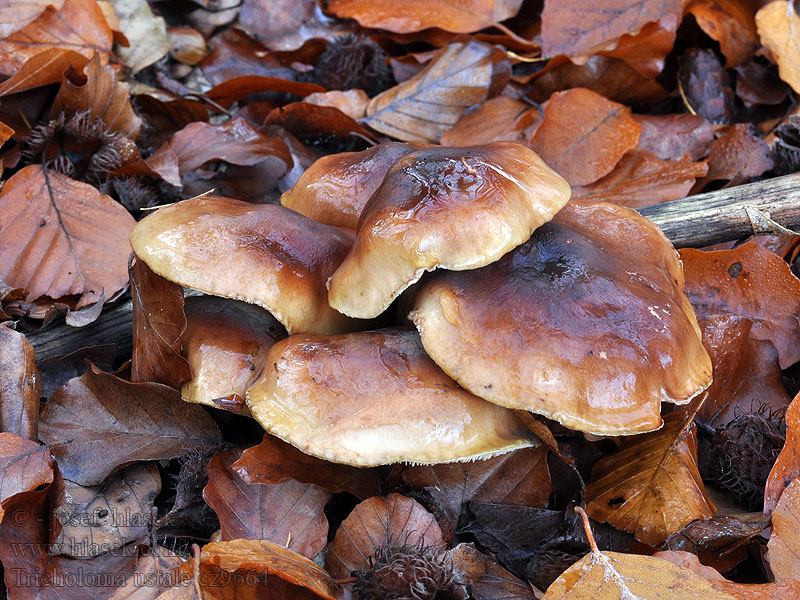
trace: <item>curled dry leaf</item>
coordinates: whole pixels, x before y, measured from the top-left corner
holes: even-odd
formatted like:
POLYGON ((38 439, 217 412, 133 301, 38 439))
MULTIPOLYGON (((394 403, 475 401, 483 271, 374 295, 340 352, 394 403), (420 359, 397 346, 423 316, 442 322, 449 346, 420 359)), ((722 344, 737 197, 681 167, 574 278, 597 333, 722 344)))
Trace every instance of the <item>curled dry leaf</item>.
POLYGON ((213 457, 206 467, 208 482, 203 491, 203 498, 219 517, 222 541, 241 539, 265 540, 284 547, 312 560, 327 544, 328 522, 323 510, 333 494, 313 484, 301 483, 292 479, 276 484, 247 484, 231 466, 241 457, 241 450, 233 448, 213 457))
POLYGON ((334 90, 322 93, 315 93, 304 98, 304 102, 317 105, 330 107, 338 109, 352 119, 356 120, 366 116, 366 109, 370 99, 363 90, 358 89, 344 91, 334 90))
POLYGON ((0 326, 0 432, 10 433, 35 442, 38 438, 38 423, 41 382, 35 361, 34 350, 25 335, 4 326, 0 326))
POLYGON ((261 92, 281 92, 303 96, 327 91, 321 86, 314 83, 299 82, 281 78, 252 75, 245 75, 229 79, 215 86, 206 92, 205 96, 210 99, 225 107, 251 94, 261 92))
POLYGON ((470 591, 470 597, 476 600, 532 600, 537 597, 529 584, 519 579, 506 570, 490 557, 476 550, 473 543, 462 543, 447 551, 448 556, 452 563, 454 572, 460 582, 468 586, 470 591))
POLYGON ((732 1, 706 0, 691 0, 686 8, 687 12, 693 14, 700 28, 710 37, 720 44, 720 49, 726 58, 726 68, 730 68, 750 60, 759 46, 755 20, 757 6, 756 2, 736 0, 732 1))
POLYGON ((142 261, 134 258, 130 270, 131 289, 133 309, 133 352, 131 362, 131 381, 136 383, 147 382, 162 383, 179 390, 182 384, 192 378, 192 371, 188 362, 180 354, 180 338, 186 328, 186 317, 184 313, 184 295, 182 287, 157 275, 142 261))
POLYGON ((73 379, 57 390, 42 410, 40 421, 40 436, 50 447, 65 478, 83 485, 96 485, 118 467, 139 460, 156 460, 173 458, 191 449, 214 447, 221 442, 220 434, 213 421, 201 407, 182 402, 177 392, 163 385, 147 383, 143 384, 130 383, 92 367, 83 376, 73 379))
POLYGON ((754 243, 748 243, 732 250, 706 252, 689 248, 679 250, 686 279, 685 292, 699 318, 707 318, 713 315, 732 314, 753 320, 751 334, 753 338, 770 340, 778 351, 781 369, 785 369, 800 360, 800 344, 797 339, 800 328, 797 316, 800 312, 800 282, 786 263, 775 254, 754 243))
POLYGON ((33 491, 40 486, 49 484, 53 482, 53 460, 47 447, 20 437, 12 433, 2 432, 0 436, 0 521, 3 520, 9 501, 17 495, 33 491))
POLYGON ((61 48, 49 48, 32 56, 9 78, 0 84, 0 97, 55 83, 62 81, 64 73, 70 67, 80 73, 88 62, 86 56, 74 51, 61 48))
POLYGON ((95 0, 64 0, 63 6, 58 10, 49 5, 40 16, 24 28, 4 39, 0 40, 0 74, 13 75, 27 60, 43 51, 54 48, 72 50, 89 58, 98 53, 103 64, 107 62, 112 49, 113 36, 101 9, 95 0))
POLYGON ((800 394, 793 399, 785 414, 786 432, 786 442, 768 477, 764 497, 764 515, 770 514, 776 506, 786 487, 790 485, 794 479, 800 477, 800 394))
MULTIPOLYGON (((601 51, 600 54, 615 58, 621 59, 646 78, 651 79, 657 78, 663 70, 666 58, 672 50, 676 37, 676 32, 679 22, 675 14, 669 13, 661 21, 648 23, 635 35, 622 35, 615 49, 607 51, 601 51)), ((582 57, 581 62, 586 59, 582 57)))
POLYGON ((617 452, 597 463, 592 470, 592 479, 587 487, 587 511, 593 518, 634 534, 640 540, 651 545, 657 545, 692 521, 711 517, 716 510, 706 492, 697 467, 697 444, 692 412, 688 417, 680 411, 664 416, 664 426, 659 431, 623 440, 617 452))
POLYGON ((356 140, 378 141, 373 133, 359 123, 337 108, 333 107, 313 104, 306 102, 296 102, 275 109, 271 111, 264 122, 265 126, 271 125, 282 127, 303 141, 310 144, 330 142, 337 139, 349 142, 356 140))
POLYGON ((573 197, 588 200, 611 202, 631 208, 638 208, 685 197, 689 193, 697 178, 704 176, 708 170, 708 165, 704 162, 694 162, 687 157, 676 160, 664 161, 645 150, 634 148, 626 153, 608 175, 589 185, 573 187, 573 197))
POLYGON ((765 5, 756 13, 755 20, 758 32, 762 43, 771 53, 778 65, 780 77, 793 88, 796 92, 800 92, 800 43, 797 33, 800 28, 800 17, 795 10, 793 2, 785 0, 779 0, 765 5))
POLYGON ((326 559, 326 567, 333 577, 340 578, 350 577, 352 572, 367 566, 369 560, 380 547, 387 546, 419 545, 434 550, 445 550, 445 545, 441 530, 434 517, 413 499, 393 493, 385 497, 372 497, 358 504, 340 526, 334 538, 329 544, 326 559))
POLYGON ((531 137, 541 120, 540 112, 535 108, 506 96, 499 96, 488 100, 462 115, 451 129, 444 132, 441 137, 441 144, 449 146, 466 146, 489 143, 495 141, 507 141, 525 143, 531 137))
POLYGON ((404 141, 438 142, 444 132, 455 125, 461 115, 470 107, 498 94, 510 77, 510 64, 504 53, 491 46, 475 41, 464 43, 451 43, 421 71, 410 79, 376 96, 369 104, 365 124, 378 131, 404 141))
POLYGON ((721 179, 730 180, 735 185, 762 174, 772 168, 774 163, 770 155, 770 150, 766 142, 756 135, 749 124, 740 123, 731 127, 720 137, 712 143, 708 157, 709 171, 703 182, 707 182, 721 179))
POLYGON ((116 49, 116 53, 130 69, 133 74, 156 62, 166 55, 169 50, 167 35, 166 24, 163 18, 154 15, 147 0, 110 0, 119 19, 119 29, 129 41, 129 45, 125 47, 118 45, 116 49))
POLYGON ((576 88, 553 95, 544 110, 544 119, 531 141, 531 146, 547 164, 566 179, 572 185, 587 185, 610 173, 614 167, 626 152, 636 147, 642 127, 633 119, 627 107, 608 100, 596 93, 586 89, 576 88))
POLYGON ((0 39, 5 38, 22 29, 37 18, 51 5, 55 10, 60 10, 64 3, 64 0, 4 0, 0 5, 0 39))
POLYGON ((783 492, 771 516, 773 529, 768 544, 768 558, 770 569, 777 580, 788 579, 800 580, 800 479, 794 479, 783 492))
POLYGON ((10 286, 26 289, 26 301, 31 302, 43 296, 54 299, 69 295, 81 295, 74 308, 78 309, 98 301, 104 295, 109 299, 127 284, 128 237, 135 223, 133 217, 119 204, 90 185, 76 181, 40 166, 31 165, 22 169, 5 182, 0 197, 4 209, 0 215, 0 279, 10 286))
POLYGON ((634 115, 634 119, 641 125, 642 129, 637 147, 655 153, 661 160, 672 160, 679 159, 688 154, 690 159, 696 161, 706 156, 714 139, 714 131, 710 123, 699 115, 683 114, 673 114, 669 115, 634 115))
POLYGON ((411 33, 430 28, 437 28, 456 33, 472 33, 517 15, 523 0, 462 0, 455 2, 444 0, 409 0, 395 4, 365 0, 330 0, 327 5, 327 9, 338 17, 355 19, 362 27, 388 30, 397 33, 411 33))

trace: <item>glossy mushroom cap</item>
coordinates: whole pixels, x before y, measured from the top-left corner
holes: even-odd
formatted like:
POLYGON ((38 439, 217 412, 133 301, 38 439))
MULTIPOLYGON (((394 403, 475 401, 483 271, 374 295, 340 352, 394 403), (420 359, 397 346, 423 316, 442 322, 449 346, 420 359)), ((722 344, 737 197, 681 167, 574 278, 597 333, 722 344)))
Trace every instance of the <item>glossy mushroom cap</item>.
POLYGON ((661 427, 660 402, 686 403, 710 385, 712 368, 691 306, 683 293, 683 273, 676 251, 655 225, 632 210, 611 204, 572 201, 549 223, 538 229, 530 240, 491 265, 474 272, 437 272, 421 285, 411 315, 426 350, 441 368, 472 393, 499 405, 542 414, 570 428, 599 435, 625 435, 651 431, 661 427))
POLYGON ((267 308, 291 333, 304 332, 330 334, 359 328, 356 324, 328 306, 325 283, 347 253, 353 242, 352 232, 318 223, 284 207, 273 205, 255 205, 232 199, 219 197, 201 197, 161 208, 138 223, 131 232, 131 244, 137 257, 145 262, 153 271, 169 280, 213 295, 241 300, 267 308))
POLYGON ((533 231, 552 217, 567 201, 570 195, 569 185, 526 146, 508 142, 498 142, 480 146, 456 148, 433 147, 411 153, 396 161, 365 207, 359 222, 355 244, 329 282, 330 306, 352 317, 371 318, 382 313, 402 291, 419 279, 424 272, 439 267, 452 270, 474 269, 489 264, 528 239, 533 231))
POLYGON ((181 338, 182 352, 191 366, 193 378, 181 387, 181 397, 186 401, 249 414, 245 404, 246 390, 261 372, 267 352, 276 341, 286 337, 286 332, 270 313, 260 307, 234 300, 209 296, 186 298, 184 310, 187 320, 187 327, 181 338))
POLYGON ((281 438, 306 453, 329 461, 363 467, 399 462, 438 463, 484 458, 530 445, 523 426, 513 412, 480 399, 462 389, 429 359, 422 348, 417 332, 412 329, 388 329, 335 336, 296 335, 279 342, 269 351, 263 373, 248 392, 247 402, 252 414, 269 433, 281 438))
POLYGON ((380 144, 360 152, 339 153, 322 157, 309 166, 292 188, 281 196, 281 204, 321 223, 355 230, 364 207, 375 190, 379 187, 391 165, 403 156, 423 147, 423 145, 394 142, 380 144))

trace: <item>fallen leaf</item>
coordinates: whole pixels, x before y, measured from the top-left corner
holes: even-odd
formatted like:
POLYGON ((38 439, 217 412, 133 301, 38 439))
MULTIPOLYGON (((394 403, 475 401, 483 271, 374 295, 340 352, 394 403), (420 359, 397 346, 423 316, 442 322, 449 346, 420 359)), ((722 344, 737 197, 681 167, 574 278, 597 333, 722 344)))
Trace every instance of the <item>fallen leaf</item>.
POLYGON ((261 443, 245 450, 240 458, 232 466, 247 484, 277 484, 293 479, 303 483, 312 483, 335 493, 346 491, 361 499, 366 499, 379 493, 381 476, 378 469, 365 469, 332 463, 304 454, 289 444, 266 433, 261 443))
POLYGON ((271 77, 252 75, 245 75, 229 79, 215 86, 206 92, 204 96, 225 107, 235 102, 241 100, 250 94, 261 92, 283 92, 303 96, 326 91, 322 86, 314 83, 309 83, 271 77))
MULTIPOLYGON (((2 123, 0 123, 0 146, 6 141, 12 137, 14 133, 14 129, 13 129, 2 123)), ((0 165, 1 167, 1 162, 0 165)))
POLYGON ((365 567, 369 560, 380 547, 385 546, 421 545, 432 550, 444 550, 445 546, 441 531, 434 517, 413 499, 393 493, 385 497, 372 497, 358 504, 340 526, 329 545, 326 560, 326 568, 333 577, 340 578, 350 577, 352 572, 365 567))
POLYGON ((677 15, 670 13, 658 22, 646 23, 638 33, 622 35, 616 47, 612 50, 601 51, 600 54, 614 58, 620 59, 637 71, 644 77, 648 79, 656 79, 664 69, 665 61, 667 57, 672 51, 677 34, 679 19, 677 15))
POLYGON ((42 51, 30 57, 11 77, 0 83, 0 97, 55 83, 61 82, 65 71, 70 67, 79 72, 83 70, 87 62, 87 57, 77 52, 60 48, 51 48, 42 51))
POLYGON ((275 109, 271 111, 264 122, 264 126, 277 126, 282 127, 307 144, 327 143, 331 141, 342 140, 348 142, 355 140, 377 141, 377 137, 359 123, 337 108, 312 104, 305 102, 296 102, 275 109))
POLYGON ((26 301, 31 302, 43 296, 55 299, 68 295, 80 295, 75 309, 97 302, 103 293, 109 299, 127 284, 128 238, 135 221, 122 206, 95 188, 39 166, 32 165, 22 169, 5 182, 0 197, 3 209, 0 219, 0 277, 7 285, 26 289, 26 301))
POLYGON ((751 106, 760 104, 771 105, 781 104, 786 99, 790 87, 780 79, 772 67, 754 60, 737 66, 735 70, 737 74, 736 83, 736 93, 746 105, 751 106))
POLYGON ((697 468, 697 444, 692 413, 688 417, 680 411, 664 415, 664 425, 659 431, 624 439, 615 453, 597 462, 592 471, 592 479, 587 486, 587 511, 593 518, 634 534, 637 539, 651 545, 659 544, 693 520, 710 518, 716 510, 706 492, 697 468))
POLYGON ((370 100, 364 91, 360 89, 343 91, 334 90, 322 93, 314 93, 304 98, 304 102, 321 106, 325 106, 338 109, 352 119, 356 120, 366 116, 366 110, 370 100))
POLYGON ((64 0, 62 8, 57 9, 49 5, 40 16, 24 28, 0 41, 0 74, 12 75, 23 66, 27 60, 43 51, 53 48, 71 50, 90 58, 96 53, 100 55, 101 62, 105 64, 108 60, 112 46, 112 33, 100 8, 95 0, 64 0))
POLYGON ((160 594, 169 588, 180 583, 180 577, 178 570, 183 563, 183 559, 173 552, 162 546, 158 546, 139 557, 134 573, 126 580, 124 584, 114 590, 109 600, 156 600, 160 594))
POLYGON ((746 243, 733 250, 707 251, 686 248, 679 251, 683 264, 686 281, 684 291, 699 319, 726 314, 737 315, 753 321, 751 334, 754 339, 765 339, 770 341, 778 351, 781 369, 785 369, 800 360, 800 345, 798 341, 800 305, 800 281, 793 274, 788 265, 775 254, 754 243, 746 243))
MULTIPOLYGON (((246 75, 254 75, 282 79, 297 79, 298 73, 285 65, 263 44, 253 39, 240 29, 235 28, 226 30, 209 41, 210 50, 200 63, 203 74, 212 85, 217 85, 235 77, 246 75)), ((289 9, 301 10, 310 5, 316 6, 316 0, 284 0, 280 1, 270 0, 266 3, 249 1, 244 3, 240 15, 240 25, 250 28, 242 21, 246 13, 245 8, 256 3, 266 10, 273 9, 287 3, 289 9)), ((260 26, 269 27, 277 21, 259 22, 260 26)), ((298 33, 296 29, 287 34, 294 35, 298 33)), ((281 15, 288 15, 288 10, 281 15)))
POLYGON ((491 46, 475 41, 464 43, 451 43, 421 71, 410 79, 378 95, 370 102, 364 123, 377 131, 405 141, 437 142, 445 131, 455 125, 458 119, 468 108, 496 95, 510 78, 510 64, 504 53, 491 46))
POLYGON ((49 399, 40 416, 40 436, 49 446, 65 478, 85 486, 98 484, 117 468, 134 461, 173 458, 190 449, 198 449, 216 446, 222 440, 215 424, 201 407, 182 402, 177 392, 163 385, 130 383, 92 367, 83 376, 71 380, 49 399))
POLYGON ((0 39, 5 38, 25 27, 36 19, 46 10, 48 6, 52 6, 56 10, 60 10, 65 0, 4 0, 0 5, 0 39))
POLYGON ((449 146, 468 146, 489 143, 493 141, 507 141, 526 143, 541 121, 540 112, 535 108, 506 96, 497 96, 462 114, 453 126, 441 135, 441 144, 449 146))
POLYGON ((708 170, 706 162, 694 162, 687 157, 676 160, 664 161, 645 150, 634 148, 626 153, 608 175, 589 185, 573 187, 573 198, 611 202, 631 208, 639 208, 684 197, 688 195, 697 178, 704 176, 708 170))
POLYGON ((561 175, 572 185, 586 185, 594 182, 611 172, 617 163, 627 151, 633 149, 637 144, 641 127, 632 117, 628 107, 610 101, 590 90, 578 88, 556 93, 552 96, 544 110, 544 119, 531 141, 531 146, 547 164, 561 175))
POLYGON ((755 17, 756 27, 762 43, 772 54, 778 66, 781 79, 790 85, 796 92, 800 92, 800 41, 796 32, 800 27, 800 17, 795 10, 792 1, 780 0, 768 3, 758 10, 755 17))
POLYGON ((768 543, 767 559, 769 563, 770 569, 777 580, 792 579, 800 581, 800 538, 797 533, 800 529, 800 479, 794 479, 783 492, 776 506, 771 515, 773 531, 768 543))
POLYGON ((706 156, 714 139, 714 131, 709 122, 699 115, 683 114, 674 114, 670 115, 634 115, 634 119, 641 125, 642 129, 637 147, 655 153, 661 160, 672 160, 679 159, 688 154, 689 158, 696 161, 706 156))
POLYGON ((35 442, 38 438, 38 427, 39 405, 41 393, 41 382, 35 361, 34 350, 25 335, 4 326, 0 326, 0 432, 7 432, 35 442))
POLYGON ((182 384, 192 379, 192 371, 188 362, 180 355, 181 337, 186 328, 187 321, 184 311, 184 293, 182 287, 159 276, 150 270, 144 262, 134 258, 130 268, 131 291, 133 310, 133 349, 131 361, 131 381, 135 383, 149 382, 162 383, 176 389, 181 389, 182 384))
POLYGON ((458 580, 469 587, 470 597, 476 600, 532 600, 537 597, 531 589, 530 585, 519 579, 503 568, 490 557, 476 550, 473 543, 461 543, 446 553, 450 560, 458 580))
POLYGON ((769 515, 777 505, 784 491, 792 482, 795 478, 800 477, 800 398, 800 394, 793 399, 785 414, 786 432, 786 441, 768 477, 764 497, 764 514, 769 515))
POLYGON ((129 41, 129 47, 118 46, 115 53, 121 58, 134 74, 156 62, 166 55, 169 50, 169 44, 167 38, 166 24, 163 18, 155 16, 146 0, 110 0, 119 19, 119 29, 129 41))
POLYGON ((734 185, 740 184, 769 170, 774 166, 769 147, 760 137, 755 134, 752 127, 745 123, 739 123, 731 127, 720 137, 712 143, 707 160, 709 167, 707 176, 703 179, 703 183, 721 179, 726 180, 731 180, 734 185))
MULTIPOLYGON (((39 486, 53 483, 53 460, 47 448, 35 442, 20 437, 12 433, 2 432, 0 436, 0 489, 0 522, 4 518, 9 501, 19 495, 36 490, 39 486)), ((19 520, 17 516, 12 514, 12 519, 19 520)))
POLYGON ((749 0, 692 0, 686 8, 687 12, 693 14, 702 30, 710 37, 720 43, 720 49, 726 58, 726 68, 732 68, 751 59, 758 48, 759 44, 755 21, 755 15, 759 3, 749 0))
POLYGON ((714 124, 727 124, 733 122, 735 106, 735 100, 729 77, 715 53, 709 49, 689 48, 680 59, 679 84, 688 105, 697 114, 714 124))
POLYGON ((327 544, 328 522, 323 510, 333 494, 313 484, 301 483, 292 479, 276 484, 246 484, 231 466, 241 457, 241 450, 234 448, 213 457, 206 468, 208 475, 208 483, 203 492, 203 497, 220 519, 222 541, 241 539, 265 540, 285 547, 312 560, 327 544))

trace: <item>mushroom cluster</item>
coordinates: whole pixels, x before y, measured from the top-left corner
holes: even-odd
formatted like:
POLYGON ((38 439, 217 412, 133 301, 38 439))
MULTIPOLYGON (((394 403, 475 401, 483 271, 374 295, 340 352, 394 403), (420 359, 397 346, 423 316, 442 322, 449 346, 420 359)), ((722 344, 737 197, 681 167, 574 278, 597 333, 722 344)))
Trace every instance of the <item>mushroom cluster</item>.
POLYGON ((686 403, 711 384, 711 367, 692 308, 683 294, 683 273, 676 251, 657 227, 634 211, 611 204, 571 201, 569 185, 525 145, 498 142, 481 146, 454 148, 394 143, 319 159, 275 205, 254 205, 227 198, 203 197, 162 208, 138 223, 130 238, 136 256, 163 278, 212 295, 191 299, 186 308, 188 327, 181 343, 194 375, 181 391, 186 400, 250 414, 268 431, 312 456, 362 467, 398 462, 437 463, 483 458, 538 443, 513 411, 524 410, 543 415, 575 430, 598 435, 629 435, 659 429, 662 402, 686 403))

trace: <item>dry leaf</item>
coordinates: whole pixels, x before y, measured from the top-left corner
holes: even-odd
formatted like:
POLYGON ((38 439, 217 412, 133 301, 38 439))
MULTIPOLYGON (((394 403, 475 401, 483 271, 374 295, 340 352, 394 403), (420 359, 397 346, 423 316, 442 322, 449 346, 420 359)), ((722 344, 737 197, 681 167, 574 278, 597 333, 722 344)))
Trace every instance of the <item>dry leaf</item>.
POLYGON ((330 107, 338 109, 352 119, 356 120, 366 116, 366 110, 370 100, 364 91, 360 89, 343 91, 335 90, 322 93, 315 93, 304 98, 304 102, 317 105, 330 107))
POLYGON ((632 117, 628 107, 610 101, 590 90, 577 88, 553 94, 544 110, 544 119, 531 141, 531 146, 544 160, 547 164, 561 175, 572 185, 586 185, 596 181, 610 172, 626 152, 636 147, 641 127, 632 117))
POLYGON ((0 522, 4 518, 8 502, 16 496, 22 494, 36 490, 39 486, 53 483, 53 461, 47 447, 40 445, 36 442, 25 439, 11 433, 2 432, 0 436, 0 504, 0 522))
POLYGON ((758 3, 751 0, 691 0, 685 11, 694 15, 700 28, 710 37, 720 43, 720 48, 726 59, 726 68, 730 68, 750 60, 757 49, 759 44, 755 21, 755 16, 758 3))
POLYGON ((420 72, 410 79, 376 96, 369 104, 365 124, 378 131, 404 141, 438 142, 442 134, 456 123, 459 117, 471 106, 479 104, 498 93, 509 79, 510 65, 504 54, 493 47, 476 41, 465 43, 453 43, 448 46, 420 72))
POLYGON ((783 492, 771 516, 773 530, 769 540, 767 558, 769 562, 770 569, 777 580, 788 579, 800 580, 800 479, 794 479, 783 492))
POLYGON ((526 143, 530 138, 541 121, 540 112, 535 108, 506 96, 498 96, 483 103, 461 115, 453 127, 442 134, 441 143, 448 146, 466 146, 489 143, 495 141, 507 141, 526 143))
POLYGON ((169 44, 167 38, 166 23, 162 17, 156 17, 151 10, 147 0, 110 0, 119 19, 119 29, 129 41, 129 47, 116 47, 116 53, 130 69, 133 74, 156 62, 166 55, 169 50, 169 44))
POLYGON ((41 391, 41 382, 35 361, 34 350, 25 335, 4 326, 0 326, 0 432, 11 433, 26 439, 37 441, 39 406, 41 391))
POLYGON ((707 119, 714 124, 728 124, 734 120, 735 100, 729 77, 716 54, 710 49, 689 48, 680 58, 679 81, 680 90, 685 98, 685 103, 697 114, 707 119))
POLYGON ((183 559, 173 552, 162 546, 158 546, 139 557, 134 574, 126 580, 124 584, 115 589, 109 600, 156 600, 159 595, 170 587, 180 582, 178 570, 183 563, 183 559))
POLYGON ((292 479, 276 484, 246 484, 231 466, 241 457, 241 450, 234 448, 213 457, 207 466, 208 482, 203 491, 203 497, 220 519, 222 541, 245 539, 265 540, 285 547, 312 560, 327 544, 328 522, 323 510, 333 494, 313 484, 300 483, 292 479))
POLYGON ((300 96, 305 96, 315 93, 326 92, 325 88, 317 84, 295 81, 273 77, 269 77, 253 75, 245 75, 229 79, 213 87, 205 93, 206 97, 225 107, 244 98, 250 94, 261 92, 281 92, 293 94, 300 96))
POLYGON ((3 0, 0 4, 0 39, 7 37, 26 26, 40 16, 48 6, 52 6, 56 10, 60 10, 65 0, 3 0))
POLYGON ((0 42, 0 74, 13 75, 27 60, 43 51, 53 48, 71 50, 90 58, 96 53, 100 55, 101 62, 105 64, 108 60, 112 45, 112 33, 102 12, 95 0, 65 0, 60 11, 49 5, 38 18, 25 27, 0 42))
POLYGON ((720 137, 712 143, 708 158, 709 167, 707 176, 703 179, 703 183, 720 179, 731 180, 733 185, 737 185, 749 179, 760 175, 774 167, 769 147, 754 131, 751 125, 744 123, 740 123, 731 127, 720 137))
POLYGON ((765 5, 756 13, 755 20, 759 36, 763 45, 771 52, 778 65, 780 77, 793 88, 796 92, 800 92, 800 38, 797 33, 800 28, 800 19, 791 1, 779 0, 765 5))
POLYGON ((531 589, 530 585, 519 579, 503 568, 492 558, 476 550, 474 544, 461 543, 446 553, 451 561, 458 580, 469 586, 470 598, 477 600, 533 600, 537 597, 531 589))
MULTIPOLYGON (((12 137, 14 133, 14 129, 0 122, 0 145, 12 137)), ((2 163, 0 163, 0 168, 2 168, 2 163)))
POLYGON ((81 72, 87 63, 87 57, 75 51, 59 48, 51 48, 42 51, 32 56, 9 78, 0 84, 0 97, 55 83, 61 82, 65 71, 71 66, 75 71, 81 72))
POLYGON ((646 78, 651 79, 657 78, 663 70, 666 58, 672 50, 676 37, 676 31, 679 24, 679 18, 671 12, 658 22, 651 22, 647 24, 635 35, 626 34, 620 37, 618 44, 613 50, 603 51, 599 54, 622 60, 646 78))
POLYGON ((772 105, 781 104, 785 100, 790 89, 788 85, 780 79, 774 69, 760 62, 754 60, 740 65, 735 68, 737 74, 736 83, 736 93, 748 107, 761 104, 772 105))
POLYGON ((307 144, 311 145, 328 143, 332 141, 342 140, 351 143, 355 138, 360 142, 364 140, 377 141, 376 137, 367 129, 337 108, 313 104, 305 102, 296 102, 275 109, 271 111, 264 122, 265 127, 270 125, 282 127, 307 144))
POLYGON ((800 394, 793 399, 785 414, 786 430, 786 442, 768 477, 765 491, 764 512, 765 516, 771 513, 779 501, 784 491, 792 482, 795 478, 800 477, 800 394))
POLYGON ((97 485, 118 467, 139 460, 157 460, 175 457, 189 450, 213 447, 220 443, 221 437, 213 421, 201 407, 182 402, 177 392, 163 385, 130 383, 92 367, 83 376, 71 380, 51 397, 42 411, 40 419, 40 437, 49 445, 65 478, 83 485, 97 485))
POLYGON ((4 184, 0 197, 4 209, 0 216, 0 279, 10 286, 26 289, 26 301, 31 302, 43 296, 55 299, 68 295, 81 295, 75 309, 97 302, 103 294, 109 299, 127 284, 128 238, 135 221, 122 206, 90 185, 75 181, 54 171, 33 165, 21 169, 4 184))
POLYGON ((597 463, 593 468, 591 481, 587 487, 587 512, 595 519, 634 533, 639 540, 651 545, 657 545, 692 521, 711 517, 716 509, 707 494, 697 468, 697 445, 692 413, 688 417, 680 411, 664 415, 664 426, 656 432, 624 439, 617 452, 597 463))
POLYGON ((696 161, 706 156, 714 139, 714 131, 710 123, 699 115, 683 114, 674 114, 670 115, 634 115, 634 119, 643 127, 639 138, 638 147, 654 153, 662 160, 672 160, 679 159, 688 154, 689 158, 696 161))

